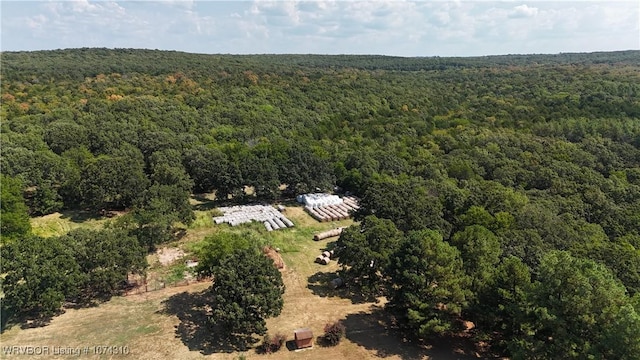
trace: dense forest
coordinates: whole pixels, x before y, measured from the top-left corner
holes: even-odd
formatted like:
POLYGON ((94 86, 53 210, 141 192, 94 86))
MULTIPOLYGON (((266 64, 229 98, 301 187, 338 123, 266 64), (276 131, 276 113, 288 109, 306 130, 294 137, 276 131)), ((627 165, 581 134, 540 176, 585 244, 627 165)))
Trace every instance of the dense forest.
POLYGON ((319 189, 352 192, 361 199, 360 223, 346 230, 338 241, 344 277, 366 295, 388 297, 387 310, 395 315, 400 328, 412 337, 424 340, 456 330, 462 318, 476 322, 478 339, 489 342, 493 353, 528 359, 571 358, 640 359, 640 51, 583 54, 523 55, 469 58, 405 58, 378 56, 262 55, 204 55, 145 50, 76 49, 55 51, 2 53, 1 120, 3 315, 53 314, 64 301, 90 301, 116 293, 127 273, 145 271, 144 253, 178 235, 176 230, 194 219, 189 200, 191 193, 215 192, 220 201, 248 202, 276 200, 319 189), (99 214, 127 210, 110 228, 94 233, 83 230, 44 240, 30 233, 29 217, 65 209, 83 209, 99 214), (100 256, 86 249, 90 247, 103 249, 100 256))

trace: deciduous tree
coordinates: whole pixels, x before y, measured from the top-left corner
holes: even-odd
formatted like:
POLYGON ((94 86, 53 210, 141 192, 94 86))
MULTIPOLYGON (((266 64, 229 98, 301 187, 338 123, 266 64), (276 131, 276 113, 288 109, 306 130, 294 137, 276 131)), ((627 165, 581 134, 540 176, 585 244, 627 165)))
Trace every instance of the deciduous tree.
POLYGON ((0 209, 0 221, 1 225, 0 232, 3 242, 12 239, 18 238, 27 235, 31 229, 30 220, 28 214, 28 209, 22 194, 23 193, 22 184, 18 179, 12 178, 4 175, 0 175, 1 182, 0 187, 1 194, 0 209))
POLYGON ((252 335, 253 334, 264 335, 266 331, 265 319, 271 317, 280 315, 283 305, 284 285, 281 274, 274 265, 271 259, 262 254, 256 247, 233 252, 214 269, 214 282, 211 290, 213 297, 211 321, 222 326, 230 334, 252 335))
POLYGON ((391 220, 381 219, 374 216, 367 216, 359 226, 354 225, 344 230, 337 243, 338 262, 342 267, 340 274, 348 283, 357 285, 365 296, 374 296, 381 295, 388 277, 387 268, 390 263, 392 254, 398 249, 402 239, 402 232, 397 229, 391 220))
MULTIPOLYGON (((616 323, 624 328, 624 323, 628 321, 634 322, 632 313, 617 315, 629 301, 624 287, 606 267, 593 261, 572 257, 568 252, 552 251, 545 255, 538 270, 538 283, 533 292, 534 313, 532 330, 529 334, 519 338, 514 338, 513 345, 514 354, 527 358, 553 358, 561 354, 565 358, 581 359, 587 357, 602 358, 615 349, 610 349, 611 343, 606 342, 608 330, 616 323)), ((619 329, 612 332, 620 331, 625 332, 619 329)))
POLYGON ((2 308, 6 315, 25 315, 37 317, 53 315, 60 310, 65 299, 73 297, 78 294, 84 277, 74 256, 73 250, 57 238, 43 238, 35 236, 25 236, 18 241, 14 241, 4 245, 1 252, 2 268, 4 275, 1 283, 4 294, 2 301, 2 308))

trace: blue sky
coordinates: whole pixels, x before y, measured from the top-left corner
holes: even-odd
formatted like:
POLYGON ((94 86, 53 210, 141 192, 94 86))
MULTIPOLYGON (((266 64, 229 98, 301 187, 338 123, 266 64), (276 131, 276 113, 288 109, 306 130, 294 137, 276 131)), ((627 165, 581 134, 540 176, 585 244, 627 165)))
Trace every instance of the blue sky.
POLYGON ((312 1, 266 0, 244 1, 194 1, 184 0, 162 1, 7 1, 1 0, 1 50, 6 51, 91 47, 159 49, 203 53, 253 54, 258 53, 379 54, 405 56, 473 56, 477 55, 582 52, 640 49, 640 1, 410 1, 396 0, 384 1, 322 0, 312 1))

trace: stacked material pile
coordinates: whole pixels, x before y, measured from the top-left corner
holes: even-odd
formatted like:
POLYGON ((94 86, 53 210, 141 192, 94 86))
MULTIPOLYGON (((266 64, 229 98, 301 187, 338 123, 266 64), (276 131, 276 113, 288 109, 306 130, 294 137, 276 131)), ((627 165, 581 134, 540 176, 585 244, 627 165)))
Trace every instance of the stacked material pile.
POLYGON ((285 264, 282 258, 277 249, 272 248, 274 247, 269 246, 265 246, 263 249, 263 253, 267 256, 272 259, 277 269, 284 269, 285 265, 285 264))
POLYGON ((314 235, 313 239, 316 241, 322 240, 328 238, 337 236, 341 235, 342 231, 343 231, 344 227, 340 227, 338 228, 319 233, 315 235, 314 235))
POLYGON ((268 231, 276 230, 288 227, 292 227, 295 225, 281 213, 272 206, 264 205, 254 205, 250 206, 242 206, 222 207, 218 209, 225 214, 222 216, 214 217, 213 219, 216 224, 227 223, 233 226, 254 221, 262 222, 267 230, 268 231))
POLYGON ((325 251, 320 255, 316 257, 315 262, 320 264, 325 265, 329 264, 329 263, 331 259, 334 255, 334 251, 332 250, 330 251, 325 251))
POLYGON ((314 218, 319 221, 333 221, 346 219, 350 217, 351 213, 359 209, 356 198, 352 197, 348 197, 340 198, 336 195, 322 194, 307 194, 298 196, 298 201, 305 204, 305 210, 314 218))

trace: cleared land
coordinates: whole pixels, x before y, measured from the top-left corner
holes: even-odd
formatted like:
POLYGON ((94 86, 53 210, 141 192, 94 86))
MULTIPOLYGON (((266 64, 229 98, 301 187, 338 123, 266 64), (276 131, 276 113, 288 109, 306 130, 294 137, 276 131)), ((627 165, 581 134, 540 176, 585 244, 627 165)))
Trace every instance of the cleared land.
MULTIPOLYGON (((68 310, 45 327, 28 329, 13 327, 0 336, 2 346, 41 346, 83 349, 88 345, 89 353, 80 357, 100 358, 165 359, 237 359, 241 353, 249 358, 292 359, 372 359, 376 358, 397 359, 474 359, 472 343, 464 336, 439 341, 433 346, 419 346, 405 342, 387 326, 389 320, 381 310, 383 303, 362 302, 344 289, 330 290, 326 285, 337 268, 335 260, 325 266, 314 263, 315 256, 331 245, 335 238, 318 242, 312 241, 313 233, 339 226, 349 226, 353 221, 347 220, 331 223, 319 223, 304 212, 302 207, 287 207, 286 214, 297 227, 267 233, 261 223, 247 226, 258 231, 276 247, 281 248, 286 267, 282 273, 286 287, 284 308, 280 316, 267 321, 270 334, 284 333, 289 341, 293 339, 293 329, 309 326, 318 337, 326 323, 342 319, 347 328, 347 339, 336 347, 326 348, 315 345, 313 349, 301 351, 291 351, 285 348, 272 355, 258 355, 253 350, 238 352, 231 339, 227 339, 206 325, 206 301, 208 282, 194 284, 182 287, 172 287, 139 295, 119 297, 93 308, 68 310), (117 355, 93 355, 93 346, 127 346, 130 352, 128 356, 117 355)), ((170 244, 169 248, 188 249, 189 245, 216 231, 235 231, 227 225, 214 226, 207 219, 209 210, 198 210, 196 221, 180 241, 170 244)), ((161 272, 166 269, 156 260, 151 271, 161 272)), ((45 357, 67 359, 69 355, 45 357)), ((17 356, 7 356, 3 351, 2 358, 13 358, 17 356)))
POLYGON ((102 228, 109 219, 105 217, 103 218, 96 218, 88 212, 80 211, 66 211, 62 212, 58 212, 39 217, 33 218, 31 220, 32 229, 34 234, 45 237, 64 235, 71 230, 78 228, 88 228, 95 229, 102 228))

